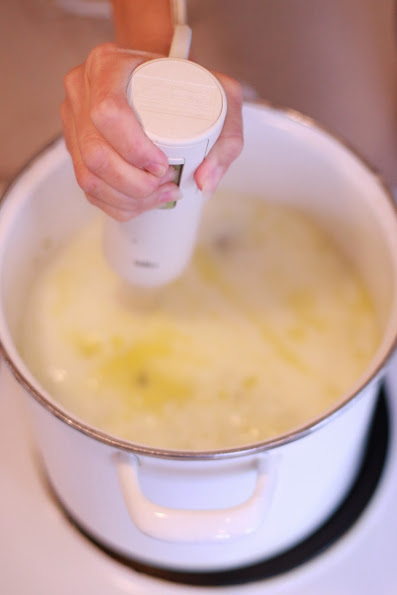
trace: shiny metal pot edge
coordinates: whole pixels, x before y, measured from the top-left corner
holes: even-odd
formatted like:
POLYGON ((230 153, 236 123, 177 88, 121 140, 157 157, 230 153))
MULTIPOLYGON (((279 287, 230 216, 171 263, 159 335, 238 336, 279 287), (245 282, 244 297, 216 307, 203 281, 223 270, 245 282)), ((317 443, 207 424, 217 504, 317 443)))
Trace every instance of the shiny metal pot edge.
MULTIPOLYGON (((343 411, 354 401, 361 396, 362 391, 369 383, 376 382, 391 358, 397 346, 397 331, 396 336, 385 356, 363 386, 359 387, 355 392, 349 394, 334 407, 312 421, 289 432, 268 440, 226 449, 203 451, 194 451, 172 450, 153 448, 117 438, 80 421, 72 416, 67 414, 59 407, 53 404, 27 380, 15 365, 2 342, 0 340, 0 353, 18 383, 41 405, 57 418, 69 426, 86 435, 107 445, 130 453, 173 460, 212 460, 227 459, 260 453, 291 443, 319 430, 343 411)), ((378 171, 341 137, 331 132, 324 126, 313 119, 291 108, 277 106, 264 100, 246 101, 246 105, 266 107, 285 115, 290 119, 320 131, 324 133, 350 152, 373 174, 389 199, 397 216, 397 208, 390 189, 378 171)), ((61 137, 57 137, 42 149, 25 164, 3 191, 0 204, 1 208, 13 186, 21 175, 27 172, 45 153, 49 151, 60 141, 61 137)))

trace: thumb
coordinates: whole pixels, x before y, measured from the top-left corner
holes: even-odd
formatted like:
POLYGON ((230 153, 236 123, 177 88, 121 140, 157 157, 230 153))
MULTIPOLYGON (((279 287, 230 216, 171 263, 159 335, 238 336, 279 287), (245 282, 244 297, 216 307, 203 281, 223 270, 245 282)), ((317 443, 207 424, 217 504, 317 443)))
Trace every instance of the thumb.
POLYGON ((223 86, 227 99, 228 108, 223 128, 218 139, 203 162, 197 169, 195 173, 195 179, 198 186, 205 194, 212 194, 229 167, 234 160, 238 157, 242 150, 243 146, 242 102, 242 89, 239 83, 235 79, 219 73, 214 73, 223 86))

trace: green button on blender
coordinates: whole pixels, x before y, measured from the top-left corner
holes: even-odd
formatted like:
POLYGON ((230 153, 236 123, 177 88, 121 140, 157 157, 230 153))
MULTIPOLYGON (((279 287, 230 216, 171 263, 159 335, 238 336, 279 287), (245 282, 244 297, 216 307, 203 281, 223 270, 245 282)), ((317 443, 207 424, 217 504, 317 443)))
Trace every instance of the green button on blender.
MULTIPOLYGON (((175 182, 179 187, 183 168, 183 163, 179 163, 181 164, 170 164, 175 170, 177 173, 175 181, 175 182)), ((175 207, 177 202, 178 201, 170 201, 158 208, 163 209, 171 209, 175 207)))

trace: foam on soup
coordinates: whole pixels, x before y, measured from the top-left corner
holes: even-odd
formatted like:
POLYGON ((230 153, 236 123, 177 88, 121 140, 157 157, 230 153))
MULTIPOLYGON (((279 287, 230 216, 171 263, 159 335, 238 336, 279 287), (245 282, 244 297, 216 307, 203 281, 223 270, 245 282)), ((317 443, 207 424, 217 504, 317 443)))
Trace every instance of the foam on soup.
POLYGON ((72 414, 92 425, 118 437, 154 447, 191 450, 228 448, 265 440, 290 431, 327 411, 349 390, 367 366, 379 343, 379 330, 371 298, 360 277, 330 238, 304 214, 293 208, 254 198, 219 194, 207 205, 193 262, 183 276, 171 285, 155 290, 139 290, 125 285, 107 266, 102 253, 102 218, 96 218, 51 259, 36 277, 26 308, 21 349, 24 359, 42 386, 72 414))

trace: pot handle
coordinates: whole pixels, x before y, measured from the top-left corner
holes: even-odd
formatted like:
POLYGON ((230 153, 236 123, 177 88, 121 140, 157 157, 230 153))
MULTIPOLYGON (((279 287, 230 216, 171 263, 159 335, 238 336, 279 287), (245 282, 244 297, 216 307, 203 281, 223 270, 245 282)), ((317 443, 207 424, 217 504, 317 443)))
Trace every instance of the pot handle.
POLYGON ((266 467, 264 459, 259 457, 256 461, 256 484, 251 495, 246 501, 228 508, 203 510, 199 509, 184 509, 170 508, 157 504, 146 498, 139 485, 138 468, 139 463, 136 459, 119 454, 117 458, 117 470, 123 496, 130 516, 134 524, 142 533, 159 540, 171 542, 190 543, 220 542, 242 537, 255 531, 262 522, 271 500, 273 482, 272 475, 266 467))

